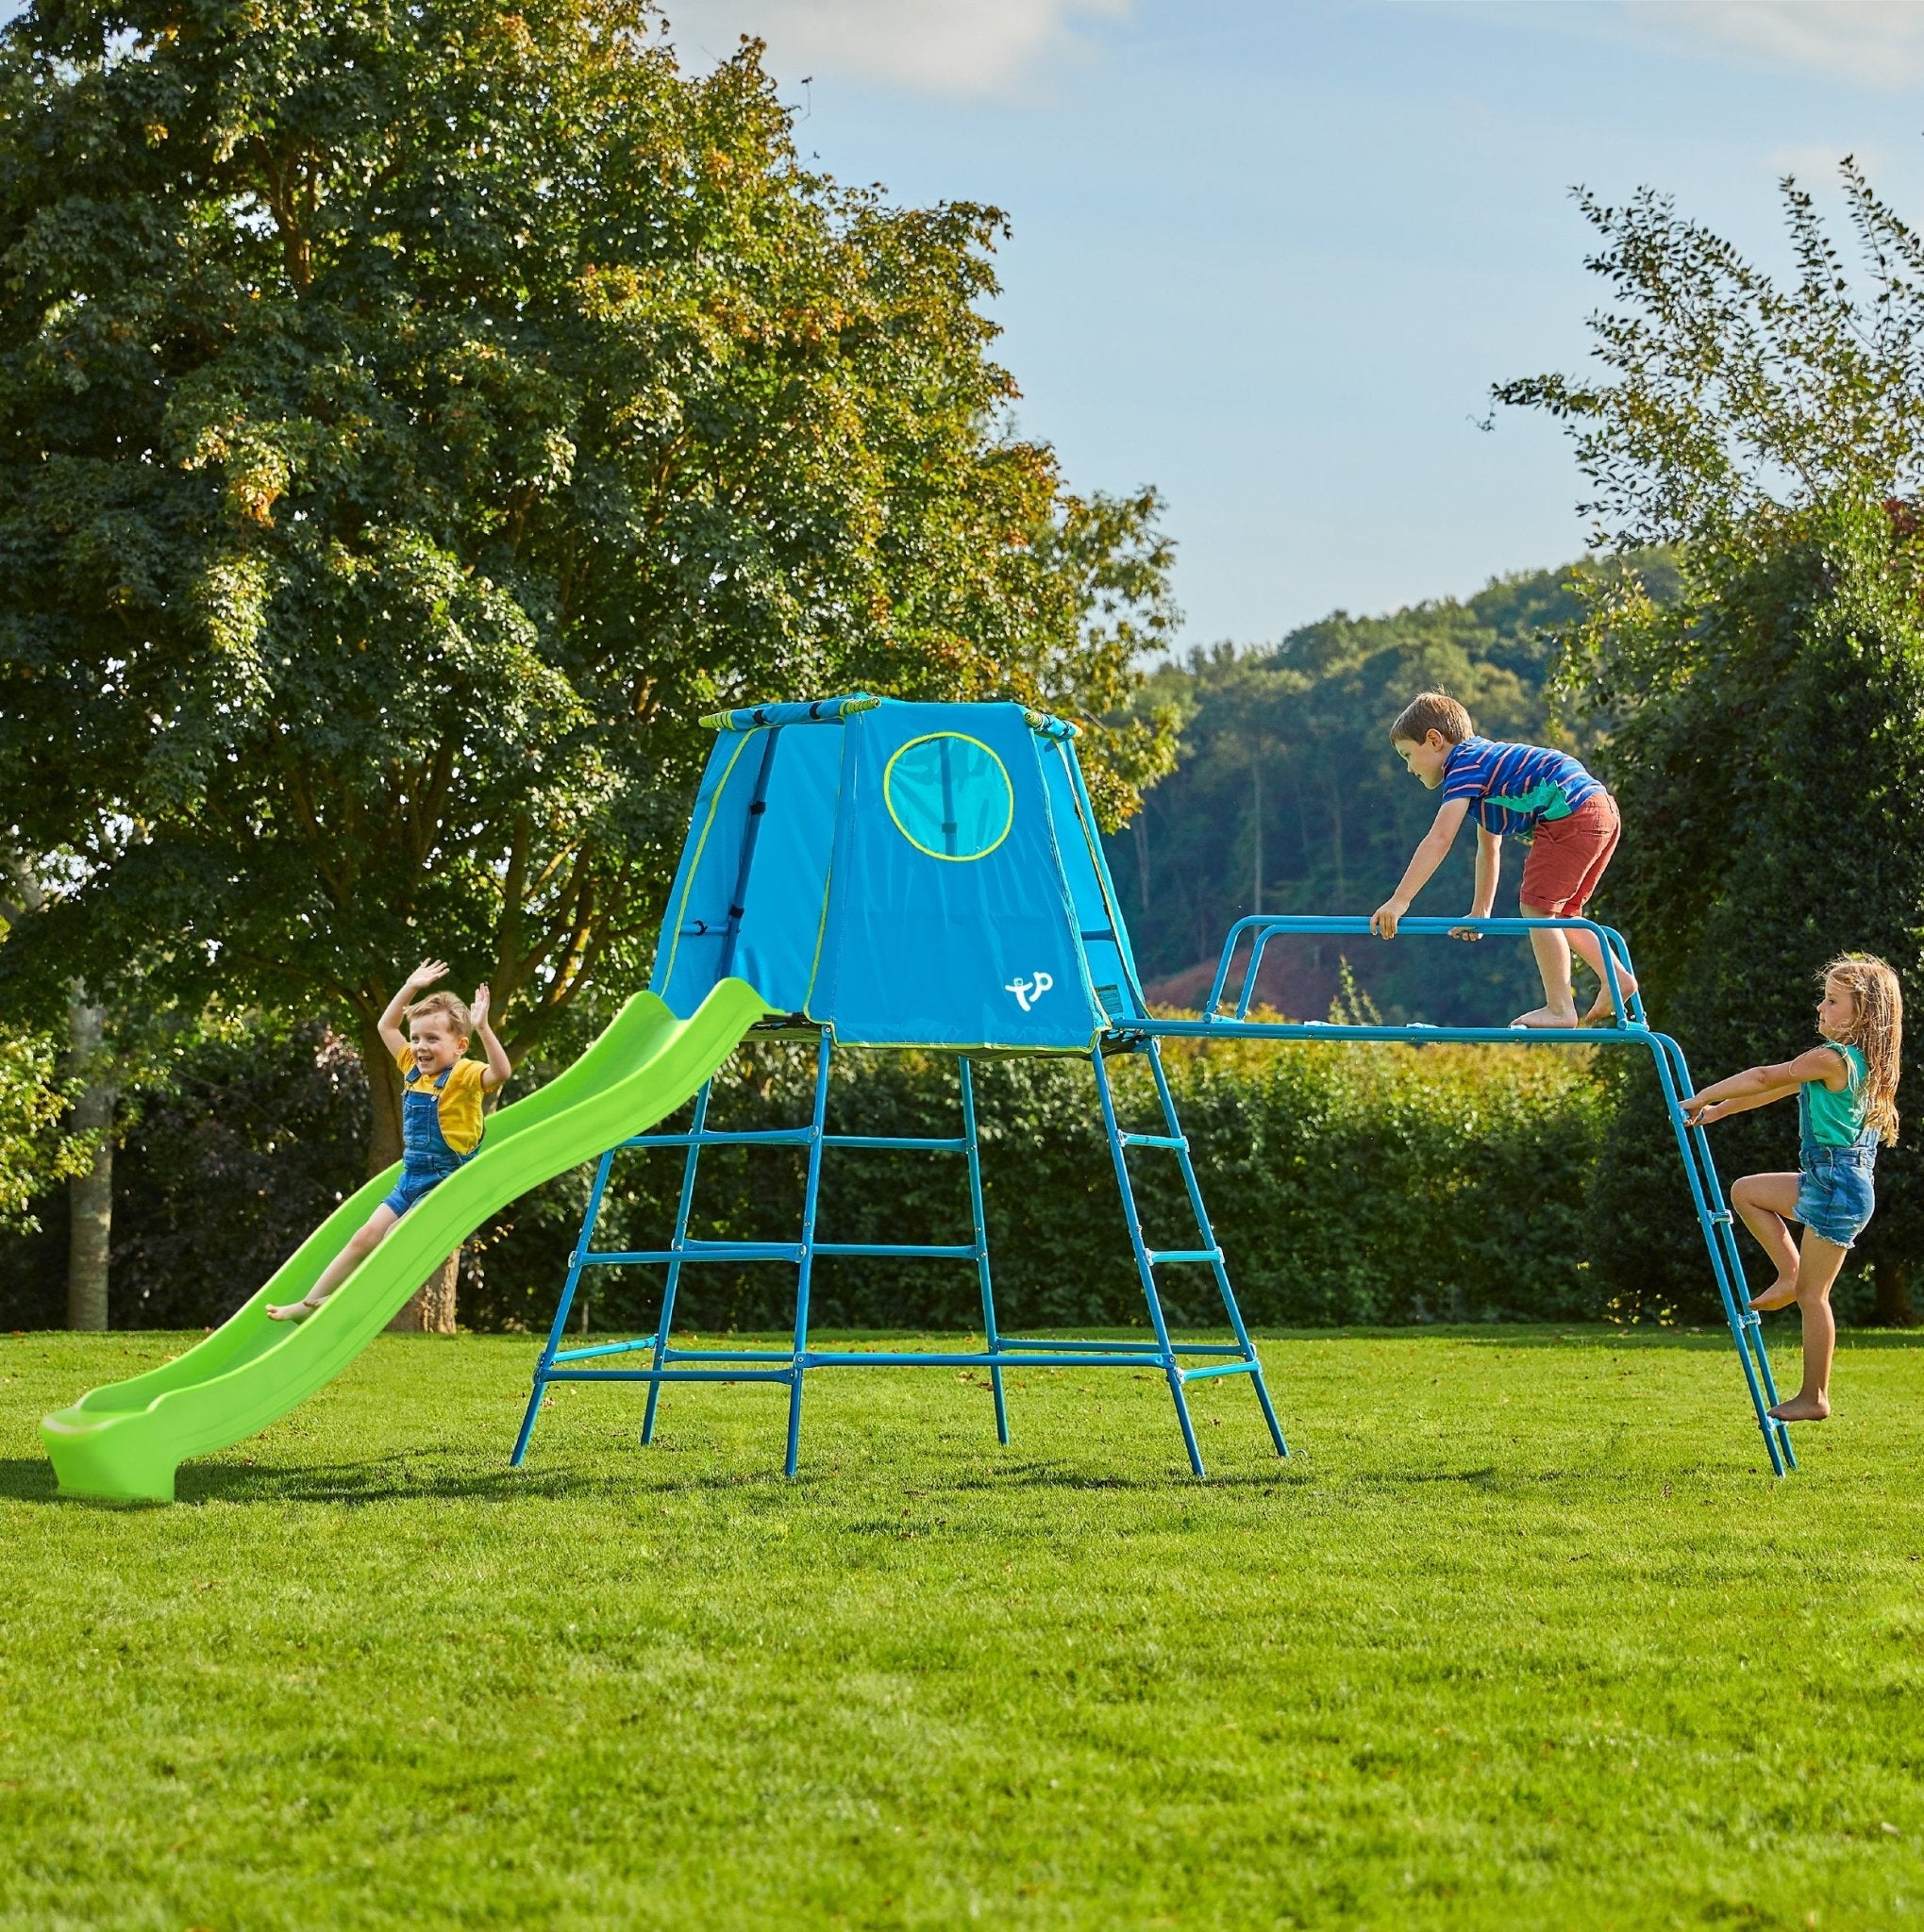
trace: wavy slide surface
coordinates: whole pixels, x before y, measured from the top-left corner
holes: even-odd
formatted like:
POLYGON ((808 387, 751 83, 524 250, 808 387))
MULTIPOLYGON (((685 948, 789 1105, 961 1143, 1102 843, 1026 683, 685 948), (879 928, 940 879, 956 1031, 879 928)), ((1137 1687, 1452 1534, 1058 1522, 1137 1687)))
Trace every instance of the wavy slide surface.
POLYGON ((768 1008, 752 986, 725 978, 685 1023, 650 992, 634 996, 578 1061, 537 1091, 494 1112, 477 1155, 416 1205, 310 1318, 297 1324, 270 1322, 265 1306, 299 1299, 392 1187, 398 1168, 370 1181, 338 1208, 229 1321, 185 1354, 143 1375, 92 1391, 72 1407, 43 1419, 41 1431, 63 1494, 117 1500, 172 1501, 177 1464, 256 1434, 330 1380, 391 1321, 438 1262, 491 1215, 519 1194, 654 1125, 695 1093, 768 1008))

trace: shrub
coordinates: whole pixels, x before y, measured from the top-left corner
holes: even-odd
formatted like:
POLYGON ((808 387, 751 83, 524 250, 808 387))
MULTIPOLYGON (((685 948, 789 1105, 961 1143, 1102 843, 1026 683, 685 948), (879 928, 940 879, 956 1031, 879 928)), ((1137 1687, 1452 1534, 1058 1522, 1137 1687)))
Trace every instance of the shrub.
MULTIPOLYGON (((1311 1044, 1164 1045, 1165 1062, 1212 1219, 1247 1320, 1267 1324, 1597 1316, 1603 1311, 1585 1257, 1584 1196, 1604 1130, 1604 1091, 1583 1049, 1311 1044)), ((975 1062, 986 1209, 999 1323, 1012 1331, 1056 1324, 1134 1325, 1146 1322, 1089 1067, 1080 1061, 985 1059, 975 1062)), ((832 1241, 966 1242, 970 1233, 965 1178, 960 1158, 829 1149, 826 1151, 817 1235, 832 1241)), ((464 1318, 481 1325, 544 1325, 550 1319, 587 1191, 583 1174, 531 1195, 483 1238, 480 1280, 464 1289, 464 1318)), ((977 1328, 980 1320, 975 1270, 962 1262, 828 1258, 816 1264, 811 1310, 819 1326, 977 1328)), ((845 1054, 834 1060, 829 1131, 945 1137, 960 1132, 954 1060, 919 1054, 845 1054)), ((798 1149, 717 1148, 703 1153, 691 1231, 701 1238, 795 1240, 799 1222, 804 1165, 798 1149)), ((705 1264, 684 1272, 677 1323, 698 1330, 783 1328, 794 1319, 793 1266, 705 1264)), ((717 1080, 711 1124, 762 1128, 806 1120, 813 1074, 811 1049, 763 1046, 740 1057, 717 1080)), ((678 1152, 619 1154, 596 1237, 603 1248, 666 1245, 682 1169, 678 1152)), ((1130 1158, 1146 1229, 1152 1245, 1196 1245, 1177 1162, 1168 1152, 1141 1149, 1130 1158)), ((661 1271, 600 1269, 583 1277, 593 1326, 634 1329, 652 1323, 661 1271)), ((1179 1266, 1162 1271, 1166 1307, 1179 1323, 1221 1321, 1208 1270, 1179 1266)), ((1125 1122, 1150 1126, 1156 1102, 1145 1061, 1127 1055, 1109 1061, 1125 1122)))

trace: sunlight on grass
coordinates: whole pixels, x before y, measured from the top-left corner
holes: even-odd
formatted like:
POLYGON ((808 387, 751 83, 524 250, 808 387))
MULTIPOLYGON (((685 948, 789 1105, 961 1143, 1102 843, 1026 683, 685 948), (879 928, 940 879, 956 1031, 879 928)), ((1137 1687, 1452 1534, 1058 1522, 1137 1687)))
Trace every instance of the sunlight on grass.
POLYGON ((1194 1391, 1212 1483, 1189 1480, 1164 1388, 1149 1374, 1029 1372, 1011 1378, 1012 1447, 995 1447, 986 1382, 952 1372, 824 1374, 811 1384, 800 1479, 779 1479, 783 1394, 761 1389, 671 1389, 655 1448, 638 1449, 639 1391, 563 1389, 550 1401, 524 1472, 505 1469, 535 1349, 528 1338, 384 1338, 333 1387, 250 1445, 185 1468, 172 1510, 57 1505, 33 1428, 40 1415, 182 1344, 173 1337, 1 1339, 0 1924, 24 1927, 639 1926, 1888 1924, 1924 1917, 1924 1510, 1915 1446, 1924 1348, 1904 1337, 1846 1337, 1833 1424, 1799 1433, 1804 1474, 1772 1481, 1725 1340, 1486 1328, 1272 1339, 1263 1351, 1294 1457, 1271 1458, 1248 1389, 1217 1381, 1194 1391))

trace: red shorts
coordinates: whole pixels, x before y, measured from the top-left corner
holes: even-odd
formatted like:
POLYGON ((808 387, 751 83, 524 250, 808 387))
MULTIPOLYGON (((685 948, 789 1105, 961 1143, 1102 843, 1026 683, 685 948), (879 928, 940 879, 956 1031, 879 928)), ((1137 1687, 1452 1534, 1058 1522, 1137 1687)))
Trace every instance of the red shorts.
POLYGON ((1560 820, 1540 822, 1523 869, 1518 902, 1549 916, 1575 916, 1581 912, 1597 888, 1618 844, 1621 822, 1614 801, 1607 792, 1598 791, 1560 820))

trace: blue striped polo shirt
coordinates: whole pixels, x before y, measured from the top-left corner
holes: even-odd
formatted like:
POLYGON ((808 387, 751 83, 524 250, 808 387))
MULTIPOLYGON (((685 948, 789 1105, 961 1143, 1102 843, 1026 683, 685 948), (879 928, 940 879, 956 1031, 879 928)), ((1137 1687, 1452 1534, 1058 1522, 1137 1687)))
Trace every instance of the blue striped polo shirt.
POLYGON ((1605 788, 1576 759, 1554 749, 1492 741, 1474 736, 1452 746, 1444 768, 1443 800, 1467 799, 1480 824, 1493 834, 1530 844, 1539 823, 1559 820, 1605 788))

